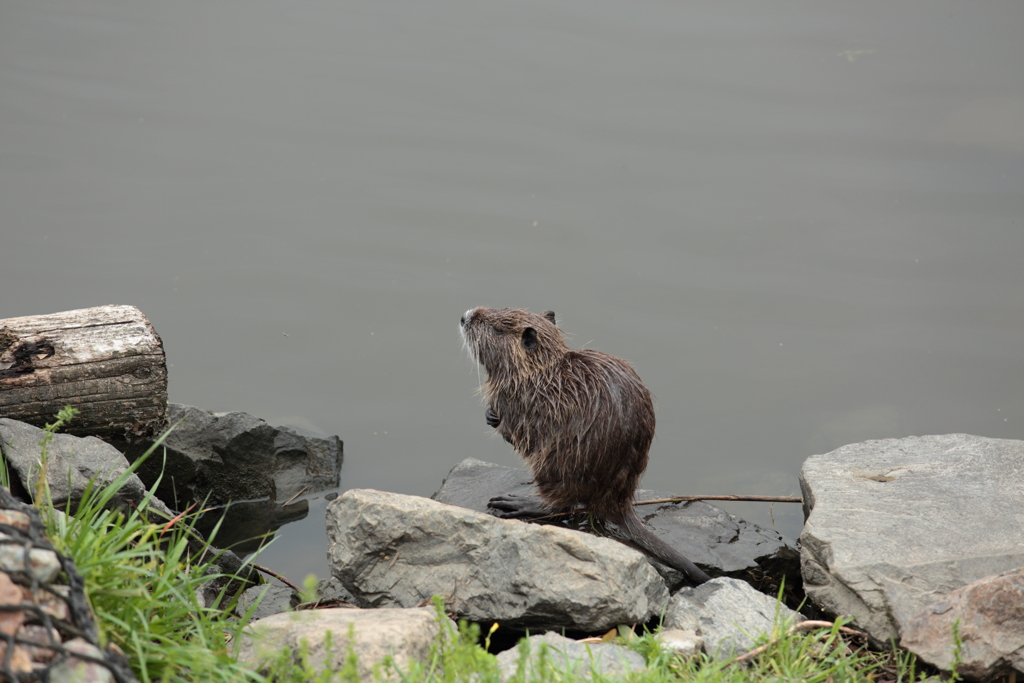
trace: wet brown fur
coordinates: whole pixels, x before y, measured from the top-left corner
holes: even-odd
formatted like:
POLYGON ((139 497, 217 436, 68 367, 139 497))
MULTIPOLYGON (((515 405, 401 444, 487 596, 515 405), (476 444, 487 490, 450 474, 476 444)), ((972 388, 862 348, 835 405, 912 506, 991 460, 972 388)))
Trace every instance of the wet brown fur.
POLYGON ((560 329, 547 317, 519 309, 474 308, 464 316, 462 331, 469 348, 489 376, 481 388, 490 409, 500 420, 496 429, 521 454, 532 471, 539 495, 553 511, 567 511, 582 506, 599 519, 622 525, 635 541, 660 560, 690 575, 697 583, 709 577, 651 533, 635 515, 632 496, 648 463, 648 453, 656 427, 652 396, 630 365, 620 358, 592 350, 569 350, 560 329), (528 335, 537 342, 531 347, 525 341, 528 335))

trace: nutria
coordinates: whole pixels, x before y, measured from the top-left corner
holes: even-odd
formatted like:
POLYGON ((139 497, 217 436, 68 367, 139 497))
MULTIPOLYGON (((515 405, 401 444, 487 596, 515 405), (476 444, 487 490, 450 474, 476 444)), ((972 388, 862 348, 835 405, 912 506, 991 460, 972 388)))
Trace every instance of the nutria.
POLYGON ((584 508, 598 520, 611 522, 623 528, 632 541, 657 560, 680 571, 697 584, 710 579, 702 570, 647 529, 635 514, 632 495, 646 466, 655 426, 652 396, 628 362, 595 350, 569 350, 550 310, 541 316, 521 309, 473 308, 461 318, 461 333, 475 359, 489 375, 481 390, 487 402, 485 418, 524 458, 532 473, 541 500, 506 495, 491 500, 488 505, 503 517, 529 517, 584 508))

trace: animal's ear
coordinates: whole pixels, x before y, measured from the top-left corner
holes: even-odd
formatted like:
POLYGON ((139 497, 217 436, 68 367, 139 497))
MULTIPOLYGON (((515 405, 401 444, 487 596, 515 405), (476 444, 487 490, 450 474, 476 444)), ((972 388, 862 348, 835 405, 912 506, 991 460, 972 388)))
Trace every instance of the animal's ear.
POLYGON ((549 310, 544 312, 542 316, 549 320, 552 324, 556 324, 555 315, 554 311, 549 310))
POLYGON ((535 349, 538 345, 536 328, 528 327, 523 330, 521 342, 524 349, 529 350, 535 349))

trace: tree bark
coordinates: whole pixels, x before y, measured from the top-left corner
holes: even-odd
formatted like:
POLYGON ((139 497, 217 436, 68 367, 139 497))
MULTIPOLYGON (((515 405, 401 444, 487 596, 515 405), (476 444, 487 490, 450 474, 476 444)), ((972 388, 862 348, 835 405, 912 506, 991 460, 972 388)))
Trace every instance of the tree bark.
POLYGON ((146 317, 136 307, 110 305, 45 315, 0 319, 0 417, 15 419, 41 427, 54 420, 56 413, 67 404, 81 412, 65 431, 73 434, 132 439, 152 436, 166 427, 167 371, 162 341, 146 317))

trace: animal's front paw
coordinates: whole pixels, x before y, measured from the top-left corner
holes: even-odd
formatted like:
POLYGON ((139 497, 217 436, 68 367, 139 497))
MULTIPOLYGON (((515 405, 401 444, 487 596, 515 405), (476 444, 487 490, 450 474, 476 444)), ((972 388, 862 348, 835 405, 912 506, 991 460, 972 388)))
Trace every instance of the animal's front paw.
POLYGON ((489 406, 485 412, 485 419, 489 427, 496 428, 500 425, 500 418, 489 406))

